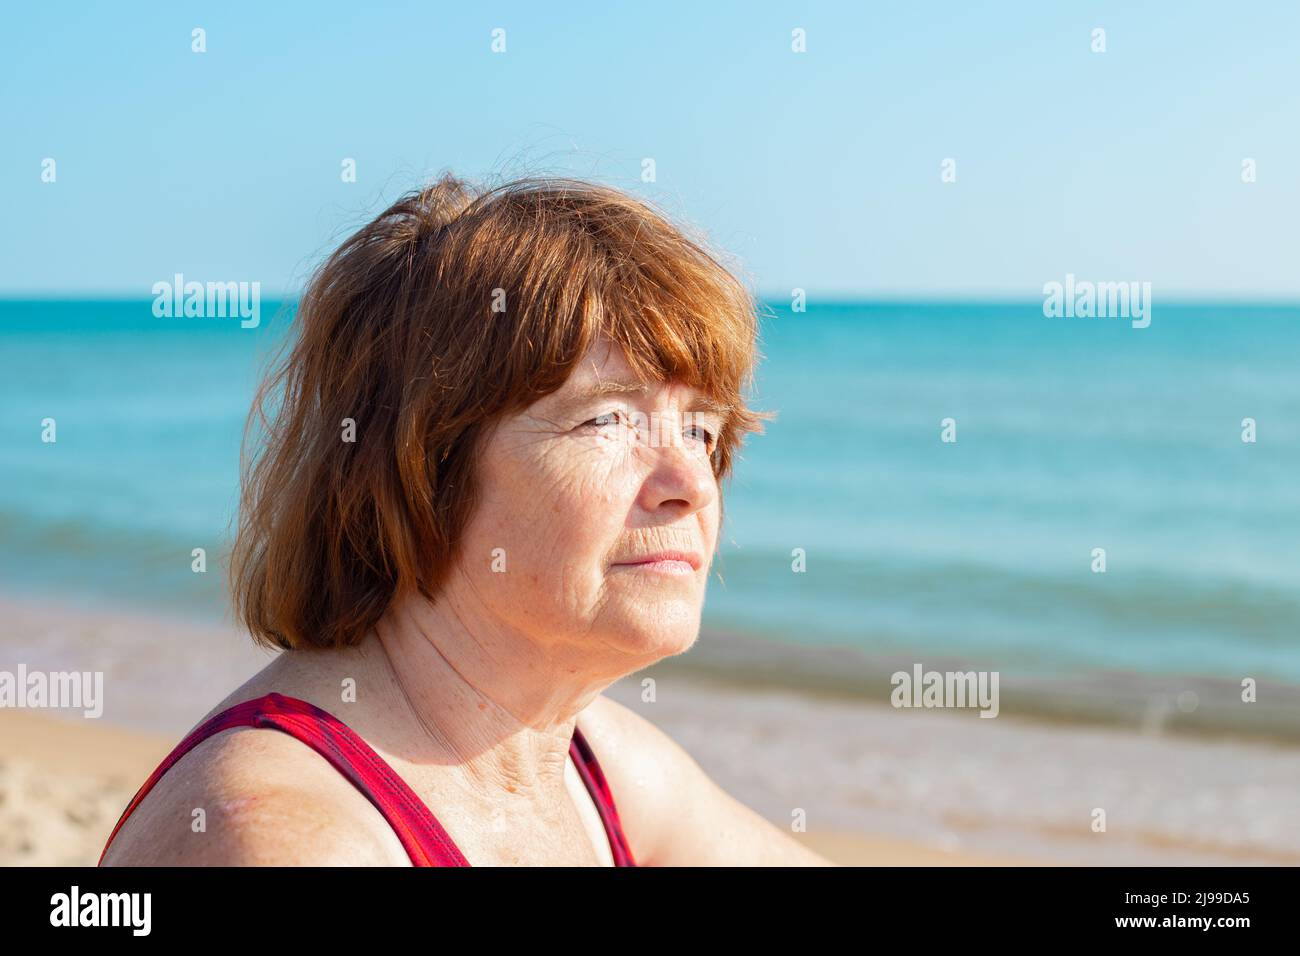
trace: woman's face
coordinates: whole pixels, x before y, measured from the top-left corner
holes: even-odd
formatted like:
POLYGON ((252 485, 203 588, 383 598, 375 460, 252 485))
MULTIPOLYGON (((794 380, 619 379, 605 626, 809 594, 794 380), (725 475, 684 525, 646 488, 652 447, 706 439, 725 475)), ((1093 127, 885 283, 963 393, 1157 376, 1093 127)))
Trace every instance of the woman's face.
POLYGON ((504 419, 486 442, 479 470, 480 496, 465 537, 458 577, 471 588, 475 603, 496 622, 550 647, 572 642, 586 653, 601 646, 646 663, 687 650, 696 638, 719 521, 719 488, 709 460, 725 417, 693 390, 679 384, 637 382, 620 349, 602 337, 576 368, 565 385, 519 414, 504 419))

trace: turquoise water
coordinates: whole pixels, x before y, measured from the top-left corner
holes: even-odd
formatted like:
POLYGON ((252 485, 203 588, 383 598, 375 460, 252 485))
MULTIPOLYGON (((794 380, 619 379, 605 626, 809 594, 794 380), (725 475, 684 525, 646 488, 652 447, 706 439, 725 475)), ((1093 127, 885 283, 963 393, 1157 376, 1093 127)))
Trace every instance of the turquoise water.
MULTIPOLYGON (((1126 320, 1044 318, 1040 304, 841 303, 794 314, 778 303, 765 321, 757 404, 779 416, 745 451, 729 489, 722 559, 706 605, 706 627, 799 644, 850 646, 869 653, 956 656, 997 666, 1065 673, 1119 670, 1145 674, 1249 675, 1300 682, 1300 307, 1164 305, 1157 299, 1151 327, 1133 330, 1126 320), (1107 549, 1107 573, 1091 573, 1092 549, 1107 549), (1258 442, 1241 442, 1241 420, 1257 420, 1258 442), (957 442, 939 441, 944 418, 956 419, 957 442), (807 571, 790 570, 794 548, 806 551, 807 571)), ((0 302, 0 587, 10 593, 105 597, 209 616, 222 613, 221 551, 236 501, 240 434, 261 363, 284 323, 265 302, 261 328, 245 330, 233 319, 155 319, 149 301, 0 302), (190 572, 190 551, 208 549, 209 574, 190 572), (41 442, 41 420, 57 420, 57 443, 41 442)))

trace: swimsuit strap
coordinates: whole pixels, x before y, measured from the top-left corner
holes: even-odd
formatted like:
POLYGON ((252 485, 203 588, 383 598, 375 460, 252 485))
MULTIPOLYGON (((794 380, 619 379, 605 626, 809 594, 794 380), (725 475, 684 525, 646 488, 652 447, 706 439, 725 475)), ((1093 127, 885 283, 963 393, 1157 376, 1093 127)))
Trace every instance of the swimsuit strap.
MULTIPOLYGON (((428 807, 409 786, 362 738, 330 713, 300 699, 271 692, 259 698, 241 702, 213 716, 187 735, 152 773, 127 806, 106 842, 98 864, 126 820, 160 779, 179 760, 201 741, 230 728, 247 727, 276 729, 297 738, 325 758, 361 791, 388 821, 415 866, 466 866, 470 865, 428 807)), ((569 751, 603 821, 616 865, 635 866, 606 781, 593 752, 576 726, 569 751)))

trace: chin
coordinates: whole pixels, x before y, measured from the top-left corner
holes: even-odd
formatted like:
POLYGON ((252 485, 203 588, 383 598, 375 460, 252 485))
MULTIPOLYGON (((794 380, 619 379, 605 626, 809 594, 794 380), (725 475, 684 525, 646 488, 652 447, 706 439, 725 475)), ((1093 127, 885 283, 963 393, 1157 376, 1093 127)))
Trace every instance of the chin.
POLYGON ((686 652, 693 646, 699 635, 701 619, 700 607, 693 606, 671 606, 643 607, 626 617, 626 623, 610 629, 613 642, 649 663, 686 652))

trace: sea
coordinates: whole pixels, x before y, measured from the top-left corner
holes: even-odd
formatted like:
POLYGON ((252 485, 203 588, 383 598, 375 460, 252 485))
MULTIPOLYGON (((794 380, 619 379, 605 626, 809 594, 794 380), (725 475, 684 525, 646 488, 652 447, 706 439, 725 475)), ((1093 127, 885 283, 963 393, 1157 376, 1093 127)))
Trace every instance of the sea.
MULTIPOLYGON (((915 667, 999 673, 1004 711, 1031 717, 1300 741, 1300 305, 1156 301, 1145 329, 1123 318, 1047 317, 1041 301, 822 301, 813 297, 801 308, 766 300, 752 406, 775 414, 763 434, 750 437, 725 488, 726 517, 698 644, 662 666, 710 679, 888 704, 895 674, 915 667)), ((0 593, 29 600, 133 608, 213 620, 229 615, 221 571, 238 499, 240 442, 256 383, 294 321, 294 302, 263 302, 260 325, 245 329, 238 318, 158 318, 149 299, 0 300, 0 593), (205 549, 208 573, 191 570, 196 548, 205 549)), ((10 656, 40 659, 21 634, 6 632, 0 644, 10 656)))

